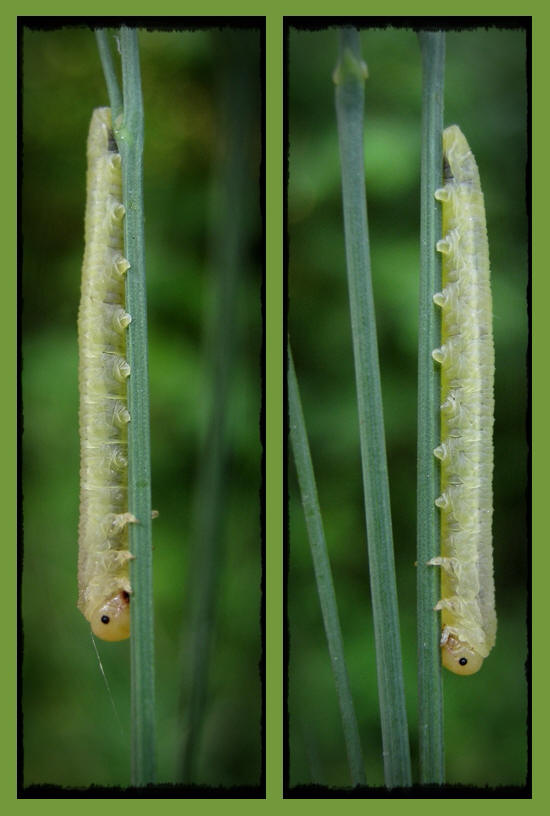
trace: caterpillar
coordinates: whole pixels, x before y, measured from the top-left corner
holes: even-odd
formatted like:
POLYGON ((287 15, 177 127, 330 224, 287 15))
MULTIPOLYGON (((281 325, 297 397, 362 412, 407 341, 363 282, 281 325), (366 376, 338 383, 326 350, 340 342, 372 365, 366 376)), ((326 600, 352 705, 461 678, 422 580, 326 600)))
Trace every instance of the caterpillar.
POLYGON ((435 198, 442 202, 442 238, 435 247, 442 255, 442 291, 434 295, 433 300, 441 310, 441 347, 431 353, 441 368, 441 443, 433 452, 440 461, 441 494, 435 503, 441 509, 441 555, 427 562, 441 567, 441 598, 434 609, 441 610, 442 625, 441 644, 443 665, 455 674, 468 675, 477 672, 494 645, 497 623, 495 608, 492 546, 493 396, 494 362, 489 257, 484 201, 477 165, 467 142, 457 125, 445 129, 443 136, 444 186, 435 192, 435 198))
POLYGON ((125 358, 126 343, 125 334, 132 317, 125 311, 125 276, 130 265, 122 253, 124 207, 121 201, 121 158, 113 136, 110 108, 99 108, 93 111, 87 143, 87 193, 85 223, 85 250, 82 270, 81 297, 78 318, 80 407, 80 500, 78 582, 79 587, 78 608, 91 625, 92 632, 104 640, 116 641, 129 637, 131 588, 129 577, 128 523, 137 521, 128 511, 127 461, 127 426, 130 420, 127 404, 127 379, 131 369, 125 358))

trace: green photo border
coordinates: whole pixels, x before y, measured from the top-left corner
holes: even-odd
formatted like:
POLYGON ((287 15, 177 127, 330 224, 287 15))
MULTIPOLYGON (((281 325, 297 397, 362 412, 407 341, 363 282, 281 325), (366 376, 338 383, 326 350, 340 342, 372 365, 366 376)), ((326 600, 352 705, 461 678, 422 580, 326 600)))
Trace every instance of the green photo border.
MULTIPOLYGON (((438 3, 368 3, 348 0, 336 7, 323 0, 295 0, 291 3, 272 0, 267 11, 266 84, 266 320, 266 663, 267 802, 235 800, 193 800, 193 813, 228 812, 243 814, 267 807, 269 812, 303 812, 311 807, 318 813, 334 807, 330 800, 282 800, 283 748, 283 610, 282 593, 283 571, 283 361, 283 181, 282 166, 283 136, 283 90, 282 15, 379 14, 434 14, 449 13, 438 3)), ((24 407, 18 406, 18 315, 22 306, 18 299, 17 254, 17 67, 16 12, 4 5, 1 14, 4 113, 2 133, 3 165, 2 228, 4 252, 0 336, 7 390, 1 409, 2 427, 6 430, 2 463, 2 496, 4 588, 2 594, 6 667, 2 675, 1 795, 6 807, 62 812, 75 806, 72 802, 16 800, 17 674, 17 520, 18 424, 24 421, 24 407)), ((547 477, 546 463, 550 458, 548 435, 548 377, 549 321, 544 313, 550 298, 550 277, 542 264, 549 206, 547 196, 550 165, 546 160, 549 60, 546 39, 550 13, 542 4, 533 13, 533 66, 532 151, 533 173, 532 341, 532 391, 527 420, 533 432, 532 462, 533 552, 533 745, 532 752, 533 798, 539 806, 548 800, 542 769, 546 754, 548 708, 546 651, 542 644, 545 615, 542 607, 549 554, 544 510, 547 477)), ((195 13, 245 15, 265 12, 250 0, 228 4, 217 0, 201 6, 195 13)), ((463 3, 459 12, 502 15, 532 12, 508 2, 463 3)), ((151 4, 110 4, 96 1, 93 14, 152 14, 151 4)), ((531 806, 520 801, 479 800, 484 813, 498 807, 501 814, 531 806)), ((193 9, 174 2, 164 2, 154 8, 154 14, 180 15, 193 9)), ((74 14, 75 5, 60 1, 47 8, 51 14, 74 14)), ((186 804, 170 799, 155 806, 166 812, 179 812, 186 804)), ((346 800, 345 809, 358 811, 370 806, 362 800, 346 800)), ((376 809, 411 807, 400 800, 387 800, 376 809)), ((146 798, 131 803, 133 813, 151 809, 146 798)), ((25 3, 24 14, 42 13, 42 3, 25 3)), ((463 802, 446 800, 446 810, 463 810, 463 802)), ((87 807, 97 808, 98 804, 84 799, 76 806, 86 814, 87 807)), ((438 800, 420 805, 425 813, 440 808, 438 800)), ((100 805, 104 813, 121 806, 115 800, 100 805)))

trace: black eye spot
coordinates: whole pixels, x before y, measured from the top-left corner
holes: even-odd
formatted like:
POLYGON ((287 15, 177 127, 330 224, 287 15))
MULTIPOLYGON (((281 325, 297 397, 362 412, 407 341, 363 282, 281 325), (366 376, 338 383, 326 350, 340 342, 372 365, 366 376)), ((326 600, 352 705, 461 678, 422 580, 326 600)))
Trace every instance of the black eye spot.
POLYGON ((463 657, 459 659, 459 663, 462 667, 463 666, 467 665, 468 661, 467 658, 463 657))
POLYGON ((110 619, 108 615, 103 615, 101 618, 101 622, 104 624, 108 624, 110 621, 110 619))

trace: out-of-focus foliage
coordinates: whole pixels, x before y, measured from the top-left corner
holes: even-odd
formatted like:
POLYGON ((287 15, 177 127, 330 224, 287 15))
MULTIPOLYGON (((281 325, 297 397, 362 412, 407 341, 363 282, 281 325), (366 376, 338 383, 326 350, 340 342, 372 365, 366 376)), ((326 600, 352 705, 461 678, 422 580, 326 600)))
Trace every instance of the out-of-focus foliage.
MULTIPOLYGON (((238 211, 244 220, 243 260, 236 301, 235 353, 227 405, 227 457, 222 531, 223 564, 218 589, 218 617, 207 696, 206 722, 196 781, 212 784, 258 784, 261 758, 260 613, 261 551, 260 513, 261 451, 259 416, 261 385, 261 221, 259 209, 260 125, 260 51, 258 30, 139 32, 145 119, 144 189, 149 318, 153 505, 161 513, 153 526, 159 781, 175 780, 181 726, 178 706, 189 641, 186 589, 194 581, 189 572, 199 451, 209 407, 204 342, 216 284, 214 262, 219 236, 211 223, 227 139, 223 124, 220 76, 241 59, 248 65, 250 122, 241 139, 247 152, 245 193, 226 214, 229 230, 238 211)), ((83 246, 87 130, 93 108, 109 104, 93 32, 83 27, 54 31, 23 30, 22 45, 23 154, 22 159, 23 496, 24 530, 22 605, 24 636, 23 691, 24 784, 48 782, 66 785, 129 784, 129 644, 97 644, 114 700, 110 701, 89 636, 89 626, 76 608, 76 584, 79 471, 76 325, 83 246)))
MULTIPOLYGON (((447 781, 472 784, 523 784, 526 772, 526 556, 529 545, 526 523, 526 391, 528 236, 525 189, 527 116, 526 43, 522 31, 477 30, 447 34, 445 124, 459 123, 476 157, 485 195, 492 271, 496 354, 495 489, 494 537, 498 630, 496 647, 478 675, 464 679, 444 673, 447 781)), ((332 71, 337 61, 337 30, 291 31, 289 57, 289 329, 315 468, 349 668, 370 784, 383 784, 382 761, 350 327, 332 71)), ((365 157, 368 217, 385 419, 404 665, 413 767, 417 759, 416 698, 416 583, 415 566, 417 306, 419 251, 421 64, 418 42, 412 30, 365 29, 360 36, 369 72, 365 90, 365 157)), ((313 781, 334 785, 349 785, 342 731, 294 469, 290 463, 290 563, 289 586, 290 658, 290 784, 313 781)))

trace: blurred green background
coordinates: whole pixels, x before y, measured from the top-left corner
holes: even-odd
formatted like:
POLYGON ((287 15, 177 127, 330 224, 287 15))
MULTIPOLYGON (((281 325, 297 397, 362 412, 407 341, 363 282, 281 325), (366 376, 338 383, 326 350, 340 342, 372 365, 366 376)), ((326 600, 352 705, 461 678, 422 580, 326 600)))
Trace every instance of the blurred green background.
MULTIPOLYGON (((527 657, 527 464, 528 222, 526 208, 527 135, 526 39, 520 30, 476 30, 447 33, 445 124, 459 123, 476 158, 485 195, 492 273, 496 367, 494 539, 496 599, 499 624, 496 647, 479 674, 465 679, 444 672, 446 768, 448 782, 481 785, 524 784, 526 775, 527 657)), ((338 56, 338 30, 303 31, 289 30, 289 330, 315 470, 369 785, 383 785, 383 774, 350 326, 332 73, 338 56)), ((368 65, 364 136, 369 229, 384 407, 406 691, 414 778, 418 779, 415 552, 417 335, 420 195, 421 56, 415 32, 388 28, 361 31, 363 57, 368 65)), ((342 730, 294 467, 290 461, 289 684, 290 738, 290 783, 349 784, 342 730)))
MULTIPOLYGON (((261 480, 261 285, 263 256, 259 190, 261 145, 260 30, 223 29, 139 33, 145 118, 144 192, 149 328, 153 506, 160 514, 153 527, 159 782, 178 779, 178 755, 183 727, 178 705, 189 700, 190 612, 187 597, 197 578, 189 566, 196 540, 197 484, 211 400, 210 348, 225 247, 237 238, 238 278, 224 318, 231 329, 232 360, 225 406, 226 460, 216 588, 217 615, 202 739, 194 781, 214 785, 259 784, 261 765, 261 545, 260 514, 261 480), (227 189, 227 157, 236 143, 242 160, 235 190, 227 189)), ((77 354, 76 326, 83 246, 87 133, 92 109, 109 103, 92 30, 82 27, 48 31, 22 30, 22 279, 23 497, 24 531, 22 606, 24 646, 22 711, 25 784, 48 782, 71 786, 129 784, 129 643, 97 643, 113 700, 107 692, 89 634, 89 625, 77 610, 77 537, 79 484, 77 354)))

